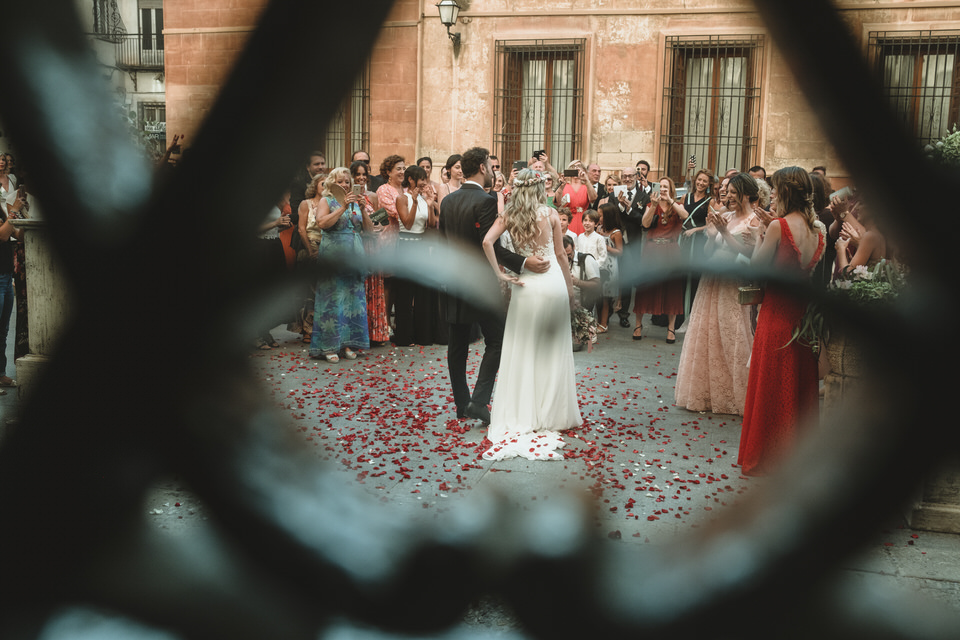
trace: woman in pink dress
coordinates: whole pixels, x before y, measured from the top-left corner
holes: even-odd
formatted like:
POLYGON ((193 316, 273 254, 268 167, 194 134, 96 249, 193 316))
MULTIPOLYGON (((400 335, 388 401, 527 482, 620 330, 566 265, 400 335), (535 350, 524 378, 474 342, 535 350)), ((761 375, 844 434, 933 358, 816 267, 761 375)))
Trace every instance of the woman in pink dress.
MULTIPOLYGON (((700 279, 694 299, 680 360, 675 391, 675 403, 692 411, 706 411, 725 414, 743 415, 749 370, 748 366, 752 345, 750 307, 738 304, 738 281, 705 272, 700 279)), ((724 265, 746 260, 746 255, 753 253, 753 245, 742 241, 743 233, 761 224, 752 209, 759 196, 756 180, 744 172, 732 177, 728 186, 729 211, 721 214, 711 212, 707 218, 705 229, 706 242, 704 249, 711 262, 724 265)))
MULTIPOLYGON (((391 155, 384 159, 380 168, 381 175, 387 176, 387 182, 380 186, 376 193, 379 206, 386 210, 389 222, 380 234, 379 246, 383 248, 395 246, 399 235, 399 215, 398 208, 403 208, 403 215, 407 216, 406 205, 406 198, 400 197, 403 193, 402 181, 406 167, 404 158, 398 155, 391 155)), ((391 277, 387 274, 383 274, 384 285, 383 296, 383 306, 373 309, 368 308, 368 318, 371 327, 370 339, 379 342, 389 341, 389 317, 392 303, 391 296, 391 277), (375 314, 376 318, 371 317, 375 314)))
MULTIPOLYGON (((819 411, 817 358, 809 347, 790 339, 809 302, 795 297, 773 285, 767 285, 759 313, 751 358, 738 460, 745 475, 764 475, 774 470, 784 455, 792 449, 800 424, 816 421, 819 411)), ((787 274, 799 277, 809 277, 823 253, 825 235, 815 224, 817 219, 812 207, 812 184, 806 171, 799 167, 787 167, 776 172, 772 177, 773 193, 781 217, 770 222, 751 262, 758 267, 774 265, 787 274)))
MULTIPOLYGON (((659 194, 654 194, 642 217, 641 222, 644 232, 640 261, 641 265, 661 266, 680 263, 682 254, 678 242, 683 222, 689 214, 677 200, 674 183, 668 176, 660 180, 659 194)), ((636 318, 636 326, 632 338, 639 341, 642 337, 642 320, 644 314, 668 315, 667 343, 672 344, 676 342, 675 323, 677 315, 683 312, 684 280, 679 278, 638 289, 635 298, 634 311, 636 318)))

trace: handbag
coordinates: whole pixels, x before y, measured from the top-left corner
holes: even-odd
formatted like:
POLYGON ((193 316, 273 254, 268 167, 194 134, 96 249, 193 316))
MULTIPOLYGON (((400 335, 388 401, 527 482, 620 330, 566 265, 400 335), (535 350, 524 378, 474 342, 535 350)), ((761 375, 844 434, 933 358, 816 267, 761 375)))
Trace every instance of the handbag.
POLYGON ((738 301, 740 305, 756 305, 762 303, 764 296, 764 290, 762 286, 758 285, 747 285, 738 287, 738 301))

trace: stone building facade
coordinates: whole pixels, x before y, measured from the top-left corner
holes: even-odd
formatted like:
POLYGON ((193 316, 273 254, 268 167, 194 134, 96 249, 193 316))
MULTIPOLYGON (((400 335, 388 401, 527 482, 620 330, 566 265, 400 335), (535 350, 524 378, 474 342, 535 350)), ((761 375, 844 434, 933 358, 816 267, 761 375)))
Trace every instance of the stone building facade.
MULTIPOLYGON (((492 149, 506 165, 544 148, 558 167, 574 157, 600 164, 605 171, 617 171, 642 159, 649 161, 655 175, 678 176, 690 155, 697 155, 697 164, 721 172, 731 167, 826 166, 835 186, 846 183, 846 173, 750 0, 557 0, 547 9, 537 0, 461 0, 460 20, 452 30, 461 34, 461 44, 456 51, 432 1, 397 0, 369 60, 368 68, 323 141, 329 164, 340 164, 356 148, 368 149, 374 162, 396 152, 410 161, 429 155, 437 166, 450 154, 478 144, 492 149)), ((884 79, 885 91, 904 121, 922 141, 940 136, 956 120, 960 94, 960 1, 840 0, 837 5, 852 34, 884 79)), ((172 130, 189 134, 198 127, 258 16, 264 0, 165 0, 167 118, 172 130)))

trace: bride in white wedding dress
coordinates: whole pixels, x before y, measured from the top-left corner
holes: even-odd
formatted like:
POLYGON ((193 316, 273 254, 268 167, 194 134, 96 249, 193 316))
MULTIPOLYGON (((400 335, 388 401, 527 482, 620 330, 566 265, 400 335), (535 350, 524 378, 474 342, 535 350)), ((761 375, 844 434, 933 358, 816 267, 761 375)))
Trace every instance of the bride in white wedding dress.
POLYGON ((580 426, 582 422, 575 386, 570 315, 572 284, 567 258, 563 250, 559 218, 556 211, 547 206, 544 184, 539 173, 526 169, 519 172, 512 184, 511 200, 483 239, 483 250, 499 278, 511 283, 511 297, 506 318, 501 359, 488 434, 492 445, 482 456, 488 460, 501 460, 521 456, 531 460, 562 459, 563 455, 558 450, 566 444, 558 432, 580 426), (524 256, 538 255, 550 261, 550 268, 542 274, 528 272, 515 276, 503 273, 497 263, 493 246, 504 232, 508 230, 516 252, 524 256))

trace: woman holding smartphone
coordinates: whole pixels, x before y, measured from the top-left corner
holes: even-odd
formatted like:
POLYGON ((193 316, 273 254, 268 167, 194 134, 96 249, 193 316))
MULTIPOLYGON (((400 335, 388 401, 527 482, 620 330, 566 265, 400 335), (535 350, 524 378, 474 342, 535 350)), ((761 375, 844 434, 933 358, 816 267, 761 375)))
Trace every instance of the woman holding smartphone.
MULTIPOLYGON (((363 275, 355 271, 340 271, 320 278, 317 284, 310 355, 315 358, 323 357, 330 363, 338 362, 340 352, 348 359, 355 359, 357 355, 354 349, 369 349, 369 341, 365 287, 363 275)), ((339 167, 330 172, 323 184, 322 198, 318 202, 315 213, 317 225, 323 232, 318 248, 319 259, 336 263, 343 257, 364 252, 361 236, 362 232, 372 232, 374 225, 364 207, 362 194, 353 193, 350 169, 339 167)))
MULTIPOLYGON (((644 231, 640 263, 660 267, 680 264, 681 254, 678 242, 684 220, 688 217, 688 212, 676 199, 676 193, 673 181, 665 176, 651 192, 651 201, 643 214, 641 223, 644 231)), ((642 337, 642 319, 644 314, 667 315, 668 323, 666 343, 672 344, 676 342, 675 325, 677 315, 683 312, 683 278, 678 278, 638 289, 636 293, 634 309, 637 324, 632 338, 639 341, 642 337)))
MULTIPOLYGON (((439 322, 438 303, 432 289, 412 280, 394 278, 394 296, 396 327, 393 340, 396 346, 424 345, 434 344, 435 325, 439 322)), ((436 226, 437 213, 434 207, 435 197, 426 174, 420 166, 406 167, 403 180, 404 194, 406 206, 399 216, 400 229, 398 240, 400 249, 406 251, 422 251, 426 247, 420 244, 428 228, 436 226)))
POLYGON ((588 179, 580 161, 576 160, 569 163, 564 173, 565 185, 555 193, 554 199, 558 207, 564 205, 568 206, 571 212, 571 220, 568 228, 578 234, 582 234, 584 230, 582 222, 583 214, 597 198, 596 192, 588 179))

